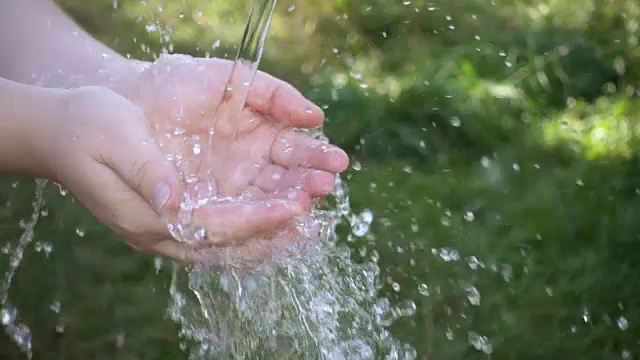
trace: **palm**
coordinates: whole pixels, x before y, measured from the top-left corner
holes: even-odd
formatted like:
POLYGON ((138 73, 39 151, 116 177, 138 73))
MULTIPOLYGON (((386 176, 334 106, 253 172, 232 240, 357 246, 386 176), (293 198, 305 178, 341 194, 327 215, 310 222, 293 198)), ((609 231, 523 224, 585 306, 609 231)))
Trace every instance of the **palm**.
POLYGON ((213 180, 218 195, 248 194, 261 197, 271 194, 294 196, 305 203, 307 196, 326 195, 331 189, 334 172, 341 171, 344 166, 343 153, 329 149, 328 145, 293 130, 290 126, 305 127, 318 125, 323 119, 319 109, 310 110, 305 108, 304 100, 285 84, 260 73, 255 82, 256 91, 252 91, 247 99, 248 106, 236 107, 242 109, 239 114, 215 111, 230 107, 219 104, 232 66, 228 61, 171 56, 161 59, 143 73, 134 101, 143 108, 165 151, 173 157, 186 177, 198 173, 200 179, 213 180), (206 151, 214 116, 217 120, 210 150, 206 151), (300 109, 294 109, 292 102, 298 101, 300 109))

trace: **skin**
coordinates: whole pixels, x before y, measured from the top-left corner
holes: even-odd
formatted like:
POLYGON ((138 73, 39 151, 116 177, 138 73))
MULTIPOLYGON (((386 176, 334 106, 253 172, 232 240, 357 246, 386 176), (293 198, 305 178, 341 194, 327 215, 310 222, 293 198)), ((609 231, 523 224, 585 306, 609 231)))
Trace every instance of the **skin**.
POLYGON ((183 56, 167 56, 152 64, 125 59, 94 39, 79 28, 52 3, 45 0, 1 0, 0 5, 0 107, 0 171, 43 177, 62 183, 102 222, 109 226, 134 248, 188 262, 212 259, 218 266, 252 262, 268 257, 273 244, 285 244, 299 237, 292 222, 310 209, 312 198, 325 196, 333 190, 335 175, 348 167, 347 155, 336 147, 299 132, 295 128, 315 128, 325 120, 322 111, 290 85, 265 73, 258 73, 238 116, 218 112, 212 144, 204 154, 197 155, 186 145, 193 137, 208 138, 211 120, 219 109, 232 63, 218 59, 200 59, 183 56), (175 240, 167 230, 167 221, 175 220, 182 194, 189 189, 184 178, 191 173, 198 173, 201 182, 213 184, 219 196, 244 196, 242 201, 209 203, 195 210, 193 221, 207 230, 207 239, 196 246, 175 240), (167 154, 182 156, 180 163, 167 160, 167 154))

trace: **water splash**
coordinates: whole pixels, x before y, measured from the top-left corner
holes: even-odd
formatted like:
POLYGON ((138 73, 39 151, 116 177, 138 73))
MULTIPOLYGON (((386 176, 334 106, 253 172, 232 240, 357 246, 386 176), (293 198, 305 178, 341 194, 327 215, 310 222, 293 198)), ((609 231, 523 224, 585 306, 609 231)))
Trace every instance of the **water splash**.
MULTIPOLYGON (((375 262, 359 264, 352 261, 349 248, 339 243, 336 227, 343 219, 347 219, 355 236, 366 236, 374 217, 369 209, 358 215, 351 214, 347 189, 337 176, 336 189, 330 201, 323 206, 316 204, 308 217, 299 223, 300 233, 289 239, 285 248, 274 249, 270 260, 254 268, 216 271, 205 265, 197 265, 186 271, 174 266, 170 292, 172 300, 169 316, 181 326, 180 336, 191 344, 190 359, 248 358, 307 359, 368 359, 384 357, 392 359, 416 359, 415 350, 396 341, 386 329, 396 318, 415 314, 415 303, 392 307, 389 301, 377 297, 379 286, 379 268, 375 262)), ((208 146, 212 147, 217 121, 236 118, 243 108, 261 57, 268 28, 276 4, 276 0, 257 0, 254 5, 222 99, 213 119, 208 146)), ((186 193, 178 223, 171 226, 174 236, 183 241, 194 242, 203 240, 204 230, 190 224, 192 210, 217 197, 215 186, 196 180, 186 193)), ((327 140, 320 128, 306 132, 317 139, 327 140)), ((205 174, 209 163, 205 156, 195 175, 205 174)))
POLYGON ((322 227, 321 241, 303 242, 282 252, 270 262, 250 271, 213 272, 205 266, 192 268, 187 274, 174 267, 171 289, 172 304, 169 316, 183 327, 180 334, 185 340, 195 342, 189 357, 194 360, 228 358, 321 359, 369 359, 385 357, 391 359, 416 359, 415 350, 393 338, 385 328, 398 318, 413 315, 416 305, 412 303, 394 307, 385 299, 378 299, 379 267, 373 262, 361 264, 352 261, 349 248, 339 243, 335 229, 348 203, 348 198, 339 180, 337 202, 343 204, 330 210, 315 209, 312 216, 322 227))
POLYGON ((48 182, 39 178, 36 182, 36 188, 35 197, 32 204, 32 214, 30 219, 22 225, 24 230, 10 256, 9 266, 0 285, 0 323, 4 328, 7 334, 23 352, 27 354, 28 358, 31 358, 32 342, 32 337, 31 332, 28 326, 20 321, 17 308, 12 304, 9 298, 9 291, 14 277, 22 261, 26 248, 33 242, 35 226, 41 215, 44 203, 44 191, 48 182))

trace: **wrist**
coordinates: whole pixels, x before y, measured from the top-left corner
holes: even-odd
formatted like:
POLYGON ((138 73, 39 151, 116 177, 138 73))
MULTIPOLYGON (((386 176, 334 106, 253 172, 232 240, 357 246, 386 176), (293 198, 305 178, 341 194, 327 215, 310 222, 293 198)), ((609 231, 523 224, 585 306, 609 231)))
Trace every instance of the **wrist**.
POLYGON ((104 54, 93 60, 84 71, 78 71, 71 73, 56 73, 42 78, 40 83, 46 86, 52 86, 58 88, 72 89, 81 87, 92 86, 101 86, 109 88, 115 91, 126 86, 128 82, 132 77, 141 72, 146 68, 147 64, 146 62, 128 59, 117 54, 104 54))
POLYGON ((0 172, 54 179, 54 174, 50 165, 49 156, 51 143, 50 139, 52 126, 59 111, 59 100, 67 90, 46 88, 14 82, 0 78, 0 172))

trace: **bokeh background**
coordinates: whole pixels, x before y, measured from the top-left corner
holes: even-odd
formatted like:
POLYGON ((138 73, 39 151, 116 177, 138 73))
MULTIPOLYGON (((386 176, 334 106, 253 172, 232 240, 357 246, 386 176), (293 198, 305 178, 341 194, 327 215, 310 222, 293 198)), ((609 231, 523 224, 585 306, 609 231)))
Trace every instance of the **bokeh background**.
MULTIPOLYGON (((376 259, 381 268, 381 294, 394 302, 415 301, 417 313, 392 325, 393 334, 415 346, 421 359, 640 359, 640 146, 640 103, 636 87, 640 78, 640 2, 633 0, 281 0, 278 5, 261 68, 298 86, 306 95, 323 106, 327 115, 325 131, 332 141, 349 151, 354 165, 345 175, 354 212, 370 209, 375 218, 366 236, 350 235, 348 225, 341 228, 342 237, 360 261, 376 259)), ((34 334, 34 359, 185 359, 175 324, 167 319, 169 267, 160 267, 154 258, 134 253, 56 186, 51 186, 33 244, 28 250, 9 294, 34 334)), ((125 55, 150 60, 163 51, 233 58, 251 5, 249 1, 201 0, 60 0, 60 4, 87 30, 125 55)), ((0 193, 0 267, 7 267, 10 252, 31 214, 33 180, 4 178, 0 193)), ((23 359, 13 342, 1 334, 0 359, 23 359)))

